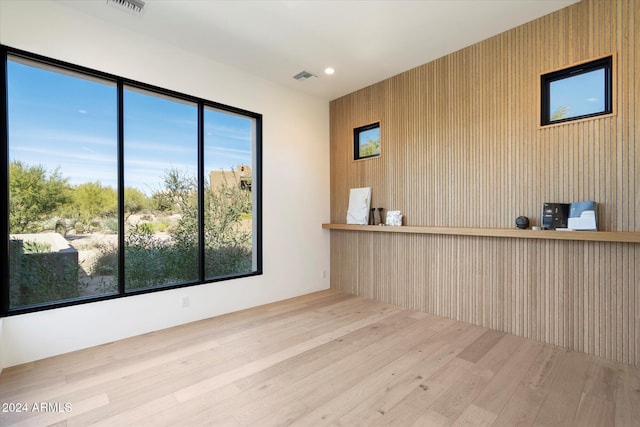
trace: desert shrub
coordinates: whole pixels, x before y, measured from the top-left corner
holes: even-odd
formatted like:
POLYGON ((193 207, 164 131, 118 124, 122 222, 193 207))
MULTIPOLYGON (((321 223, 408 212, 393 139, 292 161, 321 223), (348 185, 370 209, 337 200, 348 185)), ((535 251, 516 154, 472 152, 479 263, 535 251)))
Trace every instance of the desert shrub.
POLYGON ((164 232, 168 230, 169 230, 170 226, 169 220, 165 217, 160 217, 155 224, 156 231, 160 232, 164 232))
POLYGON ((155 233, 155 226, 153 223, 147 222, 142 222, 144 223, 140 223, 135 227, 137 227, 137 231, 136 232, 150 235, 155 233))
POLYGON ((115 234, 118 232, 118 222, 116 218, 111 217, 107 218, 103 221, 103 229, 108 232, 115 234))
POLYGON ((58 220, 55 226, 55 232, 62 235, 63 236, 65 236, 67 232, 67 230, 65 222, 62 220, 58 220))
POLYGON ((65 237, 67 230, 67 225, 65 219, 60 217, 53 217, 45 220, 41 222, 41 227, 42 231, 53 231, 65 237))
MULTIPOLYGON (((241 226, 242 216, 251 213, 251 193, 234 185, 225 184, 212 188, 205 184, 204 204, 205 260, 205 276, 211 278, 251 271, 252 263, 251 251, 252 235, 250 231, 244 230, 241 226)), ((177 171, 173 170, 166 173, 164 194, 173 201, 180 216, 176 225, 169 229, 173 242, 180 253, 197 256, 198 209, 196 194, 197 184, 195 179, 189 178, 177 171)))
POLYGON ((205 262, 206 262, 205 269, 207 278, 211 278, 251 271, 252 265, 252 254, 251 250, 244 246, 227 246, 218 248, 207 248, 205 262))
POLYGON ((163 241, 155 236, 145 227, 140 224, 131 229, 125 239, 125 282, 127 289, 134 289, 165 285, 193 280, 197 278, 197 245, 181 245, 180 243, 163 241))
POLYGON ((78 265, 70 263, 61 263, 60 258, 45 253, 21 254, 13 252, 14 267, 10 276, 10 305, 15 306, 23 306, 62 300, 79 297, 85 288, 78 280, 78 265))
POLYGON ((79 221, 75 223, 74 228, 77 233, 84 233, 85 229, 85 227, 83 223, 79 221))
POLYGON ((45 242, 31 241, 23 241, 22 249, 24 254, 47 253, 51 252, 51 245, 45 242))
POLYGON ((116 245, 97 243, 95 249, 98 254, 92 267, 92 271, 90 273, 93 275, 107 276, 108 275, 118 275, 118 254, 116 245))
POLYGON ((116 292, 118 288, 117 283, 117 276, 114 276, 110 278, 101 278, 96 286, 96 291, 101 294, 112 293, 116 292))
POLYGON ((42 229, 45 230, 55 230, 57 225, 60 218, 58 217, 53 217, 51 218, 45 219, 42 223, 42 229))

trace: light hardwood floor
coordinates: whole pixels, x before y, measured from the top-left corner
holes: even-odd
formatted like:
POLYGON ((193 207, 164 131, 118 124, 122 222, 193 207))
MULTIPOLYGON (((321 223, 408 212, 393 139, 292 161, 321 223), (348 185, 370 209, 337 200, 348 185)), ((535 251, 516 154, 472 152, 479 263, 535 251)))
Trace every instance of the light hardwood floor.
POLYGON ((640 369, 479 327, 329 290, 10 368, 0 373, 0 403, 27 404, 27 412, 1 412, 1 426, 25 425, 44 426, 128 425, 157 426, 245 425, 250 426, 293 425, 303 426, 324 425, 358 426, 381 425, 418 426, 462 425, 524 425, 633 426, 640 422, 640 369), (49 411, 33 411, 33 404, 50 403, 49 411))

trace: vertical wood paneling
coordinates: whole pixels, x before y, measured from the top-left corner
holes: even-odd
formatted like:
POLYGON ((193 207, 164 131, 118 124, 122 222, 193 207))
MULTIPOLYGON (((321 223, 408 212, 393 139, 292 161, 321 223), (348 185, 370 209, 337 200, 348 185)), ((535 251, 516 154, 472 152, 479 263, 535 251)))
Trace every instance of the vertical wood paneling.
MULTIPOLYGON (((349 188, 372 186, 372 206, 404 211, 406 225, 490 227, 512 227, 516 216, 525 215, 539 225, 541 204, 546 201, 596 200, 599 204, 599 227, 611 231, 640 231, 640 36, 640 0, 587 0, 331 102, 331 222, 345 222, 349 188), (616 116, 539 129, 539 76, 542 72, 616 52, 616 116), (381 122, 382 156, 376 159, 353 162, 352 128, 377 121, 381 122)), ((354 293, 633 364, 640 363, 640 291, 640 249, 638 244, 571 241, 550 241, 462 236, 413 235, 401 233, 371 233, 332 230, 331 235, 331 286, 354 293)))

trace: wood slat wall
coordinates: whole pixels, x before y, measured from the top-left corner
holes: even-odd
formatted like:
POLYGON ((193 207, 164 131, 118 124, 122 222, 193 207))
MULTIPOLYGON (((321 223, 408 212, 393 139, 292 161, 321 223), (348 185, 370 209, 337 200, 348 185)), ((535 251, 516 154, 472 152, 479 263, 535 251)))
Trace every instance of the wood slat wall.
MULTIPOLYGON (((372 207, 402 210, 407 225, 466 227, 512 227, 517 216, 526 214, 534 224, 539 224, 542 202, 598 201, 600 230, 640 232, 640 0, 586 0, 574 5, 331 102, 331 223, 345 223, 349 188, 372 186, 372 207), (544 72, 615 52, 616 56, 616 116, 539 129, 539 75, 544 72), (382 152, 381 158, 353 162, 352 128, 377 121, 381 122, 382 152)), ((338 289, 637 365, 640 361, 640 244, 554 241, 464 236, 411 235, 402 233, 374 233, 331 230, 331 284, 338 289)))

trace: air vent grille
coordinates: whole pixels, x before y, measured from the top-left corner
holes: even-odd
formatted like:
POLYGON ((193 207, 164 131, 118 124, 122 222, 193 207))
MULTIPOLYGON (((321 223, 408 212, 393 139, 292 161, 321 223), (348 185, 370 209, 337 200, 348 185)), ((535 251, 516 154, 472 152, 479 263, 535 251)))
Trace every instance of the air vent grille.
POLYGON ((299 81, 303 81, 305 80, 317 78, 317 76, 310 73, 306 71, 302 71, 297 74, 293 76, 293 78, 299 81))
POLYGON ((145 4, 145 2, 141 0, 106 0, 107 4, 110 4, 119 8, 120 9, 125 10, 134 14, 138 14, 138 15, 142 14, 145 4))

